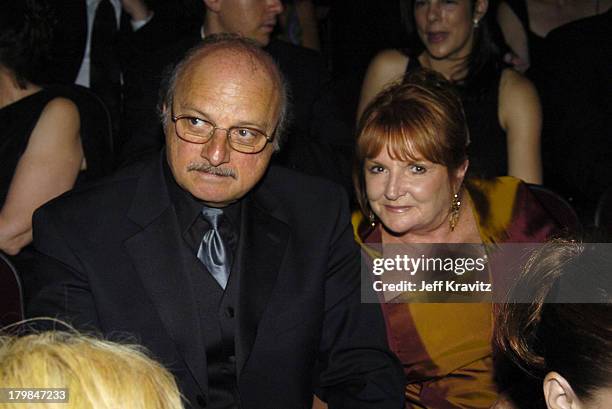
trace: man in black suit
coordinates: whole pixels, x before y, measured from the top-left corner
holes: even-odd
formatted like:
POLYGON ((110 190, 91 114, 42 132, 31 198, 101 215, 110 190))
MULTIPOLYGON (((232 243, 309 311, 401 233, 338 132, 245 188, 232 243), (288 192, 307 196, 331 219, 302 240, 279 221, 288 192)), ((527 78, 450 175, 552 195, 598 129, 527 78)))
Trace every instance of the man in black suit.
MULTIPOLYGON (((277 16, 282 10, 281 0, 205 0, 206 11, 201 25, 194 26, 177 41, 173 36, 159 44, 156 52, 134 52, 126 68, 124 86, 125 102, 123 120, 126 144, 121 148, 121 162, 129 163, 146 153, 158 150, 164 144, 161 129, 153 119, 157 115, 156 104, 158 93, 165 69, 180 60, 188 50, 209 35, 219 33, 239 33, 258 42, 277 62, 289 86, 291 103, 291 119, 287 134, 287 141, 282 150, 273 158, 274 162, 313 175, 320 176, 339 182, 352 191, 350 180, 350 153, 354 144, 348 125, 340 120, 341 116, 330 88, 331 78, 320 55, 313 51, 271 38, 277 16)), ((148 25, 149 32, 164 31, 157 13, 148 25)))
POLYGON ((129 55, 132 48, 141 50, 148 45, 152 35, 146 24, 152 16, 153 11, 148 7, 144 0, 55 0, 49 4, 57 23, 54 30, 54 38, 51 45, 51 62, 47 70, 51 83, 76 84, 88 88, 102 100, 108 111, 111 121, 114 143, 118 144, 122 98, 121 91, 122 55, 129 55))
MULTIPOLYGON (((133 33, 144 34, 138 46, 147 44, 144 40, 147 36, 147 30, 139 33, 140 29, 145 27, 147 21, 152 17, 152 11, 144 0, 55 0, 51 5, 57 22, 54 32, 54 41, 52 47, 51 54, 53 61, 49 68, 52 79, 56 82, 67 84, 77 83, 84 86, 89 87, 90 83, 89 67, 92 33, 96 15, 102 1, 110 3, 115 19, 115 23, 123 36, 133 33)), ((125 40, 134 41, 141 36, 136 36, 125 40)))
POLYGON ((566 24, 550 32, 546 38, 547 58, 542 60, 542 65, 534 65, 531 69, 542 100, 543 112, 543 135, 544 177, 545 183, 568 199, 586 226, 593 223, 596 207, 600 197, 612 184, 612 159, 612 78, 610 71, 612 64, 612 9, 602 14, 566 24))
POLYGON ((384 324, 378 304, 360 303, 359 252, 353 240, 346 195, 338 185, 278 167, 268 167, 273 151, 279 147, 286 111, 286 96, 277 66, 256 44, 234 35, 210 36, 178 65, 170 79, 163 106, 163 120, 167 146, 163 154, 123 170, 107 181, 49 203, 36 213, 34 223, 35 246, 40 254, 38 270, 28 277, 27 292, 30 298, 27 316, 60 316, 80 328, 93 328, 108 336, 132 334, 174 373, 189 405, 211 408, 293 409, 310 407, 315 387, 332 408, 403 408, 403 383, 401 371, 386 347, 384 324))

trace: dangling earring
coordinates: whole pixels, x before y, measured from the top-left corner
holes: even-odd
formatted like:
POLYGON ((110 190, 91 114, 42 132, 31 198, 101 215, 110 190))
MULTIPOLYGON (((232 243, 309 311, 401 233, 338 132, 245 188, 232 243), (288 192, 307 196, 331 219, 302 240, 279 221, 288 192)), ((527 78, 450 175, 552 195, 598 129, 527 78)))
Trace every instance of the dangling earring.
POLYGON ((461 202, 459 198, 459 193, 455 193, 453 196, 450 211, 449 220, 450 228, 451 232, 454 231, 458 221, 461 202))
POLYGON ((475 18, 473 20, 473 26, 475 29, 479 27, 479 20, 475 18))
POLYGON ((370 210, 368 217, 370 223, 372 227, 375 227, 376 225, 376 218, 373 212, 370 210))

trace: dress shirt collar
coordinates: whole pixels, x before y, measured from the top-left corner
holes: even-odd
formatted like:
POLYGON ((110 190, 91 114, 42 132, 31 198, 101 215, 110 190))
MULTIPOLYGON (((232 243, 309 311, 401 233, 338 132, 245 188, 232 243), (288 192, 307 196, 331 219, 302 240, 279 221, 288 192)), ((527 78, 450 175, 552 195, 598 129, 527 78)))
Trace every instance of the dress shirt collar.
MULTIPOLYGON (((196 219, 200 216, 202 208, 206 206, 204 203, 183 189, 176 183, 166 159, 163 159, 163 167, 164 175, 168 188, 170 199, 176 210, 180 230, 183 234, 187 232, 193 224, 196 219)), ((224 215, 229 222, 234 231, 239 232, 241 207, 241 201, 239 201, 223 208, 224 215)))

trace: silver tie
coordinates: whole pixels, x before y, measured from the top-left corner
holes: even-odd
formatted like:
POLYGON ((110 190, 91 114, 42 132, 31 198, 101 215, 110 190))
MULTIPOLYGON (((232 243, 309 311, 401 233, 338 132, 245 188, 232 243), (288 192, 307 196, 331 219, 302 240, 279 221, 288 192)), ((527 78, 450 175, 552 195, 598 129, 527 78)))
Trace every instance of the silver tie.
POLYGON ((223 215, 222 209, 204 207, 202 211, 203 218, 210 224, 211 229, 206 232, 203 237, 197 255, 198 259, 204 264, 210 273, 224 290, 226 286, 229 276, 231 264, 231 252, 228 251, 227 244, 223 241, 218 229, 219 220, 223 215))

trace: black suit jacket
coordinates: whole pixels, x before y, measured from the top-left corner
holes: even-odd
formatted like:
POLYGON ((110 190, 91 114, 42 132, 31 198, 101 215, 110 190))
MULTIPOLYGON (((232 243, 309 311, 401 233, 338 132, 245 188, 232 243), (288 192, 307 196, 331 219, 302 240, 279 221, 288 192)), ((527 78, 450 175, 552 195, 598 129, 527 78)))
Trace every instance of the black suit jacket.
MULTIPOLYGON (((51 56, 52 62, 48 68, 51 83, 73 84, 76 80, 86 49, 88 25, 86 0, 54 0, 51 4, 53 14, 56 21, 51 48, 51 56)), ((149 53, 158 48, 156 44, 166 38, 171 41, 179 36, 181 32, 173 23, 176 19, 176 1, 167 1, 153 4, 154 11, 161 16, 154 25, 147 24, 136 31, 132 31, 129 16, 123 11, 121 15, 120 30, 116 46, 123 66, 128 64, 134 53, 149 53)))
MULTIPOLYGON (((339 186, 273 166, 256 189, 244 197, 241 232, 237 253, 238 298, 235 339, 238 386, 243 408, 270 409, 310 408, 313 388, 318 387, 332 408, 402 408, 403 390, 402 374, 386 347, 384 324, 379 305, 360 303, 359 252, 354 242, 345 195, 339 186)), ((27 316, 59 316, 82 328, 94 328, 109 336, 134 336, 174 373, 185 397, 194 405, 204 403, 207 390, 207 372, 204 341, 196 306, 196 297, 189 279, 189 263, 179 257, 181 245, 175 209, 170 201, 162 170, 162 157, 128 169, 111 179, 81 192, 75 192, 53 201, 36 212, 34 219, 34 245, 39 254, 37 266, 25 280, 29 299, 27 316)))

